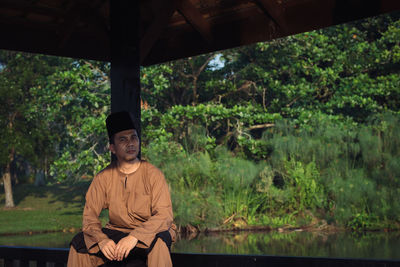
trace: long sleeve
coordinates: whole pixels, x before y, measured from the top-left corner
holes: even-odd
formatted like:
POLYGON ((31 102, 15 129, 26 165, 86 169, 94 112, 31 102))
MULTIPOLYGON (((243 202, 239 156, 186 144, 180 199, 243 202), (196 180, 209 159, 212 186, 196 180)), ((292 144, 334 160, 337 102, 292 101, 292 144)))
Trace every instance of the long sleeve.
POLYGON ((149 168, 148 172, 150 184, 151 198, 151 214, 150 218, 139 226, 134 229, 130 234, 149 247, 156 234, 163 231, 169 230, 172 224, 173 218, 172 204, 169 191, 168 185, 161 171, 154 167, 149 168))
POLYGON ((102 231, 102 226, 99 217, 101 211, 105 206, 106 193, 105 192, 105 185, 101 183, 100 175, 97 175, 93 180, 90 186, 86 195, 86 203, 84 208, 83 217, 83 228, 82 230, 84 234, 85 240, 86 245, 88 249, 103 240, 108 238, 102 231))

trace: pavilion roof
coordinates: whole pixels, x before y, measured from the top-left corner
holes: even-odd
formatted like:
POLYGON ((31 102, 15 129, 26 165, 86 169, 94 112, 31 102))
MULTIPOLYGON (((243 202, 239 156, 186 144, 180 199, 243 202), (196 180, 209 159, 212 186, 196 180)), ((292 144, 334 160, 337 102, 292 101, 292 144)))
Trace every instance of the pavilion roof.
MULTIPOLYGON (((210 52, 277 38, 393 11, 400 10, 400 0, 131 0, 141 1, 140 34, 141 65, 149 65, 210 52)), ((62 56, 110 61, 110 43, 109 0, 0 0, 0 49, 6 49, 62 56)))

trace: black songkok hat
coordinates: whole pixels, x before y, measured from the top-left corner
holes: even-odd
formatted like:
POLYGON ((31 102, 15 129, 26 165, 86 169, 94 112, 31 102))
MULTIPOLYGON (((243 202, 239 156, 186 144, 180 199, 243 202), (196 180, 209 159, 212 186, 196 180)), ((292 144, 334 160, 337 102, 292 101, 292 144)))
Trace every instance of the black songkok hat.
POLYGON ((131 113, 124 111, 119 111, 121 112, 116 112, 109 115, 106 120, 106 125, 109 139, 111 139, 113 135, 119 132, 126 130, 133 129, 137 129, 137 127, 135 127, 135 120, 132 113, 131 113))

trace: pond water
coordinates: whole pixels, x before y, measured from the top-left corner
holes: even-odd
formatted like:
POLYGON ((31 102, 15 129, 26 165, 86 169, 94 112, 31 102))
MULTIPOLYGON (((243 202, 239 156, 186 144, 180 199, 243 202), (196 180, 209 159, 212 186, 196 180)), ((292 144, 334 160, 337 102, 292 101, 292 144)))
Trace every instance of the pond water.
MULTIPOLYGON (((400 232, 377 232, 357 233, 345 232, 337 233, 303 232, 294 231, 281 233, 277 232, 235 232, 200 234, 194 237, 180 238, 173 246, 173 252, 211 253, 234 254, 253 254, 299 256, 328 257, 351 258, 400 259, 400 232)), ((49 233, 47 234, 21 235, 7 236, 0 236, 0 245, 21 246, 33 246, 66 248, 75 233, 49 233)))

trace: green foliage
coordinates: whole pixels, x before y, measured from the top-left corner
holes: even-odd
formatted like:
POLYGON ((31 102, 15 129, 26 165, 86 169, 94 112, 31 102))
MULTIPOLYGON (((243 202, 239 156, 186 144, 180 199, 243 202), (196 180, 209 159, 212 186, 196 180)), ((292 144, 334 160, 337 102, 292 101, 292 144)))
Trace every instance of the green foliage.
POLYGON ((369 124, 357 127, 353 124, 341 124, 337 122, 335 117, 317 114, 309 117, 308 124, 297 128, 289 121, 276 122, 277 127, 266 132, 264 136, 266 144, 272 151, 268 162, 270 166, 264 169, 263 176, 259 184, 259 191, 268 193, 266 211, 270 213, 280 212, 275 208, 283 204, 288 211, 301 212, 307 210, 317 212, 324 210, 328 220, 332 215, 338 223, 352 227, 369 228, 376 227, 379 221, 398 221, 397 193, 399 189, 398 179, 399 175, 397 166, 399 161, 398 133, 399 129, 398 115, 386 114, 372 117, 369 124))
MULTIPOLYGON (((396 226, 400 220, 400 129, 399 124, 400 104, 400 13, 391 14, 231 50, 208 54, 141 69, 143 110, 142 115, 142 155, 164 171, 170 184, 177 223, 183 225, 190 224, 202 227, 231 227, 238 219, 250 224, 288 225, 298 226, 315 219, 326 220, 351 228, 374 228, 378 225, 396 226)), ((15 159, 29 162, 35 170, 47 172, 57 181, 73 181, 92 176, 107 164, 109 159, 104 121, 110 110, 109 64, 77 60, 56 58, 1 51, 0 56, 0 135, 0 160, 2 168, 15 159), (10 157, 11 148, 15 149, 15 155, 10 157)))
POLYGON ((92 175, 105 166, 106 160, 104 156, 106 142, 104 120, 108 110, 110 94, 107 72, 107 65, 102 63, 89 62, 38 55, 1 51, 0 58, 2 65, 0 80, 1 108, 1 145, 8 148, 1 150, 0 157, 2 169, 10 161, 18 159, 29 162, 35 171, 42 171, 49 174, 59 181, 67 179, 73 180, 84 175, 92 175), (89 168, 92 172, 88 173, 89 168))
POLYGON ((219 225, 221 218, 221 213, 222 209, 219 196, 216 192, 217 188, 215 187, 218 177, 213 171, 215 163, 210 157, 208 152, 198 153, 189 155, 185 154, 176 155, 172 154, 159 155, 155 155, 155 160, 164 162, 160 166, 168 180, 171 187, 171 193, 174 206, 175 219, 177 223, 182 225, 191 224, 197 226, 209 227, 219 225))
POLYGON ((281 118, 280 114, 272 113, 266 113, 259 107, 250 105, 244 106, 235 106, 228 108, 220 104, 200 104, 196 106, 183 106, 177 105, 173 107, 165 112, 161 112, 152 108, 142 111, 143 135, 142 142, 144 149, 149 146, 159 146, 159 152, 168 151, 171 143, 174 148, 179 147, 189 152, 206 151, 212 151, 217 145, 226 144, 232 149, 258 159, 266 158, 265 152, 258 143, 260 142, 253 137, 250 132, 253 125, 261 125, 263 129, 265 124, 273 124, 274 121, 281 118))
POLYGON ((48 81, 47 86, 31 88, 31 92, 37 102, 31 106, 31 112, 39 112, 46 115, 47 127, 53 130, 53 135, 57 142, 56 152, 57 156, 51 164, 50 173, 56 180, 61 181, 67 180, 74 181, 87 176, 91 177, 105 167, 109 161, 106 147, 107 143, 105 127, 105 118, 109 112, 110 90, 107 73, 107 65, 82 61, 71 63, 69 70, 61 71, 47 77, 48 81))
POLYGON ((55 155, 52 147, 54 139, 51 133, 51 128, 48 128, 45 122, 45 114, 36 111, 32 111, 31 107, 36 104, 36 100, 30 91, 32 88, 45 86, 47 81, 47 76, 55 72, 64 70, 71 60, 66 59, 6 51, 0 51, 0 63, 2 67, 0 70, 0 145, 0 167, 2 171, 8 163, 15 162, 19 159, 28 160, 31 166, 36 170, 48 167, 48 160, 55 155))
POLYGON ((365 212, 361 213, 357 213, 347 222, 347 226, 351 229, 356 231, 368 229, 372 229, 376 228, 376 223, 377 219, 375 217, 365 213, 365 212))
POLYGON ((221 148, 217 148, 214 155, 212 156, 206 152, 199 152, 190 154, 182 153, 177 156, 170 154, 161 159, 161 154, 155 155, 155 160, 160 160, 164 163, 160 165, 171 186, 171 192, 174 205, 175 219, 178 223, 184 225, 189 223, 196 226, 205 227, 214 227, 220 225, 223 220, 231 216, 238 217, 246 217, 250 215, 254 215, 262 200, 256 193, 253 185, 260 172, 260 167, 250 161, 235 157, 229 152, 221 148))
POLYGON ((226 218, 233 215, 247 217, 255 214, 262 200, 255 192, 253 184, 258 177, 260 171, 260 166, 258 166, 252 162, 238 157, 233 157, 230 153, 220 149, 216 154, 216 160, 215 173, 217 177, 222 196, 222 201, 224 204, 224 214, 226 218))
POLYGON ((289 161, 284 163, 286 164, 285 168, 287 171, 287 176, 286 182, 293 190, 292 194, 291 205, 295 210, 301 212, 301 211, 310 210, 324 206, 324 194, 323 189, 320 182, 320 174, 316 167, 316 163, 311 162, 305 166, 300 162, 289 161))
MULTIPOLYGON (((387 114, 377 119, 371 119, 371 124, 361 127, 352 122, 343 122, 336 116, 315 113, 302 121, 302 125, 293 124, 290 120, 276 121, 276 127, 267 130, 263 136, 265 149, 270 151, 267 161, 256 164, 246 159, 233 155, 219 146, 210 150, 197 148, 188 153, 187 147, 171 140, 167 143, 174 153, 157 153, 159 148, 150 144, 147 156, 162 168, 171 185, 177 222, 181 224, 191 223, 198 226, 209 227, 221 224, 222 220, 233 216, 237 218, 246 218, 247 222, 256 225, 267 221, 282 225, 273 219, 288 214, 310 221, 316 216, 322 219, 329 219, 333 216, 336 222, 351 228, 373 228, 381 221, 394 221, 399 220, 392 209, 398 209, 396 202, 398 185, 386 183, 382 173, 387 177, 398 177, 394 166, 398 161, 398 150, 394 145, 398 144, 398 116, 387 114), (385 153, 375 150, 368 154, 364 152, 376 147, 376 143, 385 143, 389 151, 385 153), (381 158, 376 155, 385 155, 385 160, 392 164, 384 169, 381 158)), ((202 140, 206 132, 201 130, 194 135, 196 140, 202 140)), ((290 225, 297 225, 296 221, 291 216, 290 225)))
POLYGON ((248 90, 252 90, 240 101, 250 101, 254 104, 261 104, 272 112, 279 112, 288 117, 297 117, 303 110, 320 111, 328 114, 349 116, 357 121, 364 121, 370 115, 388 108, 398 111, 399 83, 399 67, 397 56, 399 49, 398 37, 399 31, 399 13, 363 21, 340 25, 326 29, 306 33, 225 52, 225 66, 227 79, 234 82, 237 88, 246 84, 251 84, 248 90))
POLYGON ((369 125, 363 127, 359 134, 358 138, 360 140, 361 154, 363 161, 363 165, 374 180, 378 181, 383 184, 389 186, 399 187, 400 167, 399 159, 400 155, 400 145, 399 140, 400 136, 399 117, 391 114, 381 114, 373 117, 369 125))
POLYGON ((147 67, 141 69, 141 83, 144 101, 159 110, 163 111, 176 105, 186 105, 190 104, 195 105, 201 102, 208 102, 215 94, 215 92, 209 92, 206 85, 210 80, 217 79, 216 73, 213 69, 213 64, 209 63, 217 56, 215 52, 210 54, 200 55, 196 57, 191 57, 160 65, 147 67))
POLYGON ((41 167, 45 165, 51 150, 48 148, 49 142, 45 135, 41 132, 43 126, 38 118, 37 114, 30 114, 29 109, 30 99, 29 88, 42 83, 43 76, 50 72, 52 62, 48 60, 43 60, 43 57, 36 55, 31 55, 6 51, 0 51, 0 137, 0 170, 7 198, 5 202, 5 207, 14 207, 11 183, 12 165, 17 166, 21 159, 28 159, 34 167, 41 167), (43 153, 41 158, 35 153, 40 150, 43 153))

